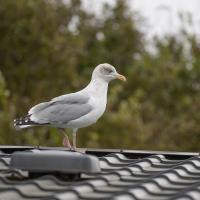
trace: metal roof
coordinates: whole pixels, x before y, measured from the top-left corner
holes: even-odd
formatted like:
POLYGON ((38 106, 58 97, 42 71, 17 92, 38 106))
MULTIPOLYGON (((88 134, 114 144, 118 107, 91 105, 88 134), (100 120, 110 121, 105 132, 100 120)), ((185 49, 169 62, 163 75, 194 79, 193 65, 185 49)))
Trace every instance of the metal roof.
MULTIPOLYGON (((168 199, 173 200, 200 200, 200 158, 199 153, 173 152, 136 151, 125 150, 93 149, 81 149, 88 154, 97 156, 100 162, 101 172, 97 173, 82 173, 80 177, 74 178, 58 176, 55 174, 42 174, 41 176, 29 177, 27 172, 14 169, 10 169, 9 164, 12 153, 16 151, 23 151, 33 149, 33 147, 20 147, 0 146, 0 200, 9 200, 46 199, 50 200, 97 199, 127 200, 131 199, 146 200, 164 200, 168 199)), ((56 149, 65 150, 61 148, 56 148, 40 147, 41 151, 48 149, 56 149)))

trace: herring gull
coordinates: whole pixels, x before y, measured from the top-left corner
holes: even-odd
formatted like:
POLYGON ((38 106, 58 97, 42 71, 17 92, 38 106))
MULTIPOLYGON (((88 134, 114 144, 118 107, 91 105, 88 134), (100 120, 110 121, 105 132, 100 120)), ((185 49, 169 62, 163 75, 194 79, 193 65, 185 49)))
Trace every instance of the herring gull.
POLYGON ((32 127, 37 126, 49 126, 58 128, 63 137, 63 146, 71 148, 71 144, 70 143, 67 135, 65 132, 65 128, 71 128, 73 133, 73 143, 72 148, 75 149, 76 147, 76 133, 79 128, 86 127, 96 122, 103 114, 105 110, 107 102, 107 94, 108 84, 111 80, 118 79, 126 81, 126 78, 122 75, 120 75, 112 65, 106 63, 100 64, 94 69, 90 83, 83 89, 77 92, 63 95, 56 97, 49 101, 38 104, 31 108, 26 116, 14 120, 14 125, 16 129, 20 129, 32 127))

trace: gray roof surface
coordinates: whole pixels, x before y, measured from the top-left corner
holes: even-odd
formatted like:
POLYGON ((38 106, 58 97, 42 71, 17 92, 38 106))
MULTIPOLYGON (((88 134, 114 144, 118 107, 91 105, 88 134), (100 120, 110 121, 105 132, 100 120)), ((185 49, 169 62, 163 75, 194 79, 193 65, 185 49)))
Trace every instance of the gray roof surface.
POLYGON ((100 162, 101 172, 88 174, 83 172, 80 177, 76 177, 76 179, 62 177, 62 175, 57 176, 56 174, 43 174, 39 177, 35 176, 29 177, 26 171, 15 170, 9 168, 10 159, 12 154, 15 150, 25 150, 30 148, 11 147, 13 148, 0 147, 0 200, 5 200, 46 199, 51 200, 96 199, 129 200, 133 199, 144 200, 164 200, 168 199, 175 200, 200 200, 200 157, 198 153, 176 153, 156 152, 134 151, 104 150, 87 150, 86 153, 98 156, 100 162))

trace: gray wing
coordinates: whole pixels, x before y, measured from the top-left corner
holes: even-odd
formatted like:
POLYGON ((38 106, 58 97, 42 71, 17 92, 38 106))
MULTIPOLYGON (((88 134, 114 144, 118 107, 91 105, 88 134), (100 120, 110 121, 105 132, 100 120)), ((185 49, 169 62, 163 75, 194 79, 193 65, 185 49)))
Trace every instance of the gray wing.
POLYGON ((38 104, 31 108, 28 113, 30 115, 42 110, 49 106, 50 102, 45 102, 38 104))
POLYGON ((32 108, 29 112, 30 115, 31 113, 31 119, 36 122, 41 124, 45 123, 62 124, 69 122, 69 121, 77 119, 89 113, 93 108, 88 102, 89 102, 89 96, 85 94, 73 93, 72 94, 64 95, 57 97, 53 99, 49 102, 45 102, 37 105, 32 108))

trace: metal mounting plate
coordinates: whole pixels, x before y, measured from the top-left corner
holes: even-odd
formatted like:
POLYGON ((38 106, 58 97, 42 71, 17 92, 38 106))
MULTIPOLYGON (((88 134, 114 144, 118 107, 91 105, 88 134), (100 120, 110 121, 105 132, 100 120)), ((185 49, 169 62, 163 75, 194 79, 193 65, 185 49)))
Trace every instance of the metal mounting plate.
POLYGON ((100 166, 99 161, 97 157, 77 152, 68 151, 50 150, 29 150, 31 151, 16 152, 12 154, 10 165, 10 168, 20 169, 21 170, 25 170, 29 172, 56 172, 73 174, 80 173, 96 173, 100 172, 100 166))

